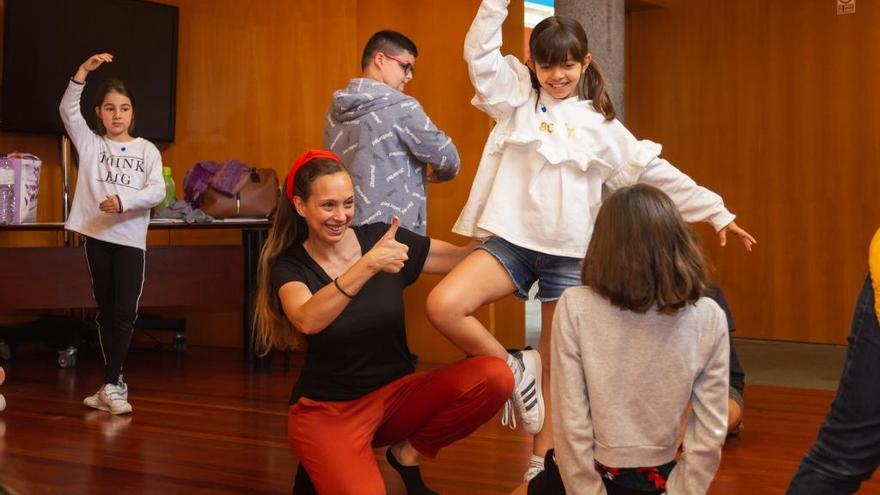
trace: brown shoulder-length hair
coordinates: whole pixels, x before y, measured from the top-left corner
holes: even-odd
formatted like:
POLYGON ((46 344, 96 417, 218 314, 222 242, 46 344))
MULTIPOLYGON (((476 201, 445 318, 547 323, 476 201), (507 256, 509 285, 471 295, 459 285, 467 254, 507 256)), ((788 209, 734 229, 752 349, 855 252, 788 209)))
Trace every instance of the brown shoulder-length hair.
MULTIPOLYGON (((267 354, 273 347, 282 348, 299 345, 299 334, 283 313, 277 293, 272 290, 271 271, 279 255, 294 245, 302 244, 308 236, 308 228, 304 218, 298 214, 290 200, 285 194, 281 194, 273 222, 260 255, 254 303, 254 328, 255 332, 254 345, 256 352, 262 355, 267 354)), ((314 158, 298 169, 294 178, 293 194, 305 200, 310 197, 312 183, 320 177, 341 172, 348 173, 347 169, 340 163, 328 158, 314 158)))
MULTIPOLYGON (((529 40, 529 49, 532 60, 537 64, 546 64, 551 66, 564 64, 570 58, 581 62, 589 53, 588 38, 581 24, 576 19, 560 16, 552 16, 543 20, 532 30, 529 40)), ((611 98, 606 89, 605 78, 598 64, 592 61, 581 78, 578 92, 579 98, 591 100, 595 110, 603 115, 607 121, 615 118, 616 112, 611 98)), ((530 68, 532 85, 535 90, 540 91, 540 83, 534 71, 530 68)))
POLYGON ((655 307, 660 313, 673 314, 689 303, 693 303, 706 294, 709 283, 706 265, 696 233, 683 219, 671 199, 656 187, 640 184, 618 190, 606 199, 599 210, 582 270, 582 282, 621 309, 644 313, 655 307))

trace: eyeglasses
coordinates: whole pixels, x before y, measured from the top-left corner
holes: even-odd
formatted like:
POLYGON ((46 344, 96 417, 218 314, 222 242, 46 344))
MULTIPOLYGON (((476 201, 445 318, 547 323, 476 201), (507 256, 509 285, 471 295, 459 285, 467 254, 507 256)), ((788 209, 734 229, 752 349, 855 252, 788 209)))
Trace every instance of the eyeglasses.
POLYGON ((393 60, 397 62, 406 75, 410 76, 414 76, 414 67, 412 63, 409 63, 396 57, 383 52, 382 52, 384 56, 393 60))

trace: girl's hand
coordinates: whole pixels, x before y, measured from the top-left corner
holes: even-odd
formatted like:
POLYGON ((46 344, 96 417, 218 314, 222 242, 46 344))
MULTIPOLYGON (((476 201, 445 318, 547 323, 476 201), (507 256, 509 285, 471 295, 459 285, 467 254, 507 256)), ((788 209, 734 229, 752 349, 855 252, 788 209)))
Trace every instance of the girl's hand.
POLYGON ((88 73, 95 70, 103 64, 113 62, 113 56, 108 53, 100 53, 102 54, 97 54, 90 57, 84 62, 80 66, 74 79, 77 82, 84 83, 88 73))
POLYGON ((394 215, 391 226, 384 236, 378 241, 368 253, 364 256, 372 269, 389 273, 398 273, 403 267, 405 262, 408 258, 408 246, 395 240, 395 236, 399 226, 399 218, 394 215))
POLYGON ((102 212, 107 213, 120 213, 121 209, 119 200, 118 196, 114 195, 107 195, 105 200, 99 204, 99 208, 102 212))
POLYGON ((112 62, 113 58, 112 54, 106 53, 100 53, 102 54, 97 54, 90 57, 79 66, 87 72, 94 71, 104 63, 112 62))
POLYGON ((728 232, 736 236, 750 253, 753 245, 757 244, 756 239, 749 233, 738 226, 735 222, 732 222, 719 231, 720 244, 725 247, 727 238, 726 237, 728 232))

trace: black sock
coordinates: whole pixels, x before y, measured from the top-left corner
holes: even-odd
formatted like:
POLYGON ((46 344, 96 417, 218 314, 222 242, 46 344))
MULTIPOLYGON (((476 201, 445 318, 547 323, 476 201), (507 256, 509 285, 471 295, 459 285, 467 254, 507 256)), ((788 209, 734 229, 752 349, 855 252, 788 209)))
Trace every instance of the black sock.
POLYGON ((293 490, 293 495, 318 495, 312 483, 312 481, 308 473, 305 469, 302 463, 300 463, 296 471, 293 490))
POLYGON ((425 485, 422 479, 419 466, 405 466, 400 464, 394 456, 390 447, 386 451, 386 457, 389 463, 399 474, 407 490, 407 495, 439 495, 438 493, 431 490, 425 485))

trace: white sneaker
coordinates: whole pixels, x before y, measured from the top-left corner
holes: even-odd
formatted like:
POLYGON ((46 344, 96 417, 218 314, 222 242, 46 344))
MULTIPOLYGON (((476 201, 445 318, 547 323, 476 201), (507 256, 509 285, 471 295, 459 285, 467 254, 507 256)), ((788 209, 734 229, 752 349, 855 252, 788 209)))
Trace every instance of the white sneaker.
MULTIPOLYGON (((515 385, 522 381, 524 366, 518 351, 516 356, 512 353, 508 353, 506 362, 510 368, 513 375, 515 385)), ((515 430, 517 426, 516 416, 514 410, 512 394, 504 404, 501 420, 502 425, 508 427, 513 430, 515 430)))
POLYGON ((528 470, 526 472, 523 477, 523 481, 527 483, 537 476, 539 474, 545 470, 544 462, 544 458, 540 456, 533 455, 530 457, 528 470))
MULTIPOLYGON (((99 394, 103 388, 103 384, 93 395, 87 397, 83 400, 83 404, 88 407, 96 409, 100 409, 99 394)), ((120 379, 118 387, 124 399, 127 401, 128 395, 128 388, 126 383, 120 379)))
POLYGON ((505 413, 502 420, 511 415, 509 410, 514 408, 522 423, 523 429, 530 434, 534 435, 540 432, 543 426, 544 418, 544 403, 542 394, 541 383, 542 372, 540 354, 535 350, 526 350, 514 353, 514 357, 522 363, 523 367, 521 379, 517 382, 511 397, 505 407, 505 413))
MULTIPOLYGON (((127 414, 132 412, 132 407, 127 400, 127 387, 124 389, 119 386, 111 384, 105 384, 97 393, 97 399, 96 408, 103 411, 109 412, 112 414, 127 414)), ((91 397, 84 399, 85 404, 91 397)))

